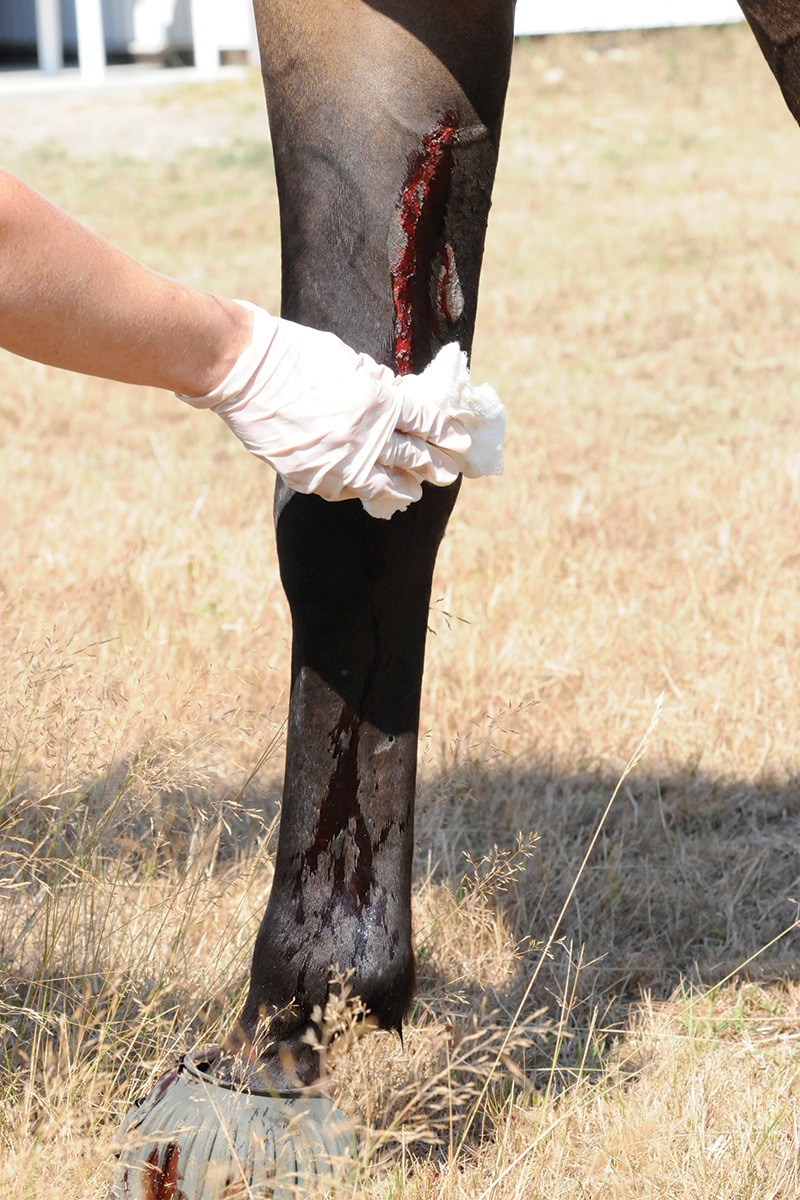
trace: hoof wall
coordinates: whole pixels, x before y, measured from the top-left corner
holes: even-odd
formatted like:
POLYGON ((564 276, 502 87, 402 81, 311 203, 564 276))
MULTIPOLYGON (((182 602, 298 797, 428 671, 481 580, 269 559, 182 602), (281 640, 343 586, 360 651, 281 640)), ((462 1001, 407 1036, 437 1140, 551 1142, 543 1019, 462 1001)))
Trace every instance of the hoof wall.
POLYGON ((125 1117, 115 1140, 120 1153, 108 1200, 255 1200, 283 1200, 331 1184, 352 1166, 356 1148, 355 1136, 347 1117, 324 1096, 299 1092, 275 1095, 239 1090, 213 1080, 188 1055, 179 1067, 162 1078, 148 1096, 125 1117))

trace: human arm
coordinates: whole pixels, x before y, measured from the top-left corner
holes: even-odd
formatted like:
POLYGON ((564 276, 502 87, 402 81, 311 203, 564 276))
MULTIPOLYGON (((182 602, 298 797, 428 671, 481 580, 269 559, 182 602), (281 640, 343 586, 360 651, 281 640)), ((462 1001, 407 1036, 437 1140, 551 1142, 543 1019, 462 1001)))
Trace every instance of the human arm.
POLYGON ((470 467, 466 456, 475 437, 461 425, 458 414, 441 409, 448 380, 472 391, 465 362, 433 380, 425 375, 399 377, 367 356, 356 353, 333 335, 282 320, 255 306, 195 290, 150 270, 94 234, 14 176, 0 171, 0 346, 31 359, 86 374, 172 390, 195 407, 212 407, 249 450, 273 466, 296 491, 317 493, 330 501, 358 497, 373 516, 388 517, 420 497, 422 481, 445 486, 470 467))
POLYGON ((82 373, 194 395, 206 394, 225 377, 251 338, 252 314, 227 299, 194 289, 151 271, 85 227, 15 176, 0 170, 0 346, 24 357, 82 373))

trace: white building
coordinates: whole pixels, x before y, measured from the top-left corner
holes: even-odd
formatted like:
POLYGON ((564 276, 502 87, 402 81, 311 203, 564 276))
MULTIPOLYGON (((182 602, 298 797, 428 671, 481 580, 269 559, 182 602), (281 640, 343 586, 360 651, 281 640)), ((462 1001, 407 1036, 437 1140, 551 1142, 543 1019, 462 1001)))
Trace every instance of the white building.
MULTIPOLYGON (((166 60, 171 55, 194 55, 195 65, 205 73, 212 73, 222 60, 235 56, 255 59, 255 36, 250 0, 142 0, 0 0, 0 57, 6 64, 26 59, 51 75, 63 65, 64 55, 78 57, 86 82, 100 82, 108 56, 166 60)), ((729 22, 742 19, 736 0, 558 0, 517 0, 516 27, 517 35, 729 22)))
POLYGON ((255 42, 251 0, 196 0, 0 0, 0 54, 6 64, 25 60, 34 61, 49 74, 63 66, 64 56, 77 57, 88 81, 99 80, 108 57, 166 60, 172 55, 194 55, 196 65, 210 71, 225 57, 253 57, 255 42))
POLYGON ((744 19, 736 0, 558 0, 558 4, 543 0, 517 0, 515 27, 516 35, 666 27, 688 25, 722 24, 744 19))

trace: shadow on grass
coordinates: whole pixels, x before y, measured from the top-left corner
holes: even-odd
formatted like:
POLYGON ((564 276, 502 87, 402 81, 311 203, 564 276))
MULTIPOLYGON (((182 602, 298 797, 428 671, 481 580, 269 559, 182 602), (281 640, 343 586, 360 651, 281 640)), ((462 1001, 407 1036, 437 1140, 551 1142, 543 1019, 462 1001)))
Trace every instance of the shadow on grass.
MULTIPOLYGON (((612 996, 630 1004, 646 992, 663 999, 683 982, 709 987, 731 973, 768 983, 800 972, 800 929, 763 949, 793 922, 800 896, 800 778, 783 783, 721 780, 688 770, 666 774, 631 774, 623 784, 556 933, 556 942, 584 952, 583 972, 597 1004, 612 996)), ((425 878, 448 891, 454 907, 471 891, 498 912, 521 953, 520 970, 524 979, 552 931, 618 778, 594 773, 568 775, 545 771, 497 771, 468 764, 421 787, 417 807, 417 885, 425 878), (517 851, 519 837, 534 843, 528 851, 517 851)), ((184 774, 173 760, 132 756, 117 763, 105 777, 64 795, 37 800, 20 791, 0 810, 0 859, 3 886, 42 878, 58 863, 88 868, 93 857, 124 860, 127 873, 203 867, 206 872, 273 851, 280 808, 280 779, 273 770, 242 787, 184 774)), ((417 929, 423 983, 429 961, 440 962, 442 980, 448 973, 442 961, 453 936, 445 910, 429 930, 417 929)))
MULTIPOLYGON (((449 1063, 456 1036, 467 1039, 485 1027, 487 1045, 500 1045, 518 1018, 551 1030, 531 1037, 513 1058, 536 1087, 557 1065, 566 1080, 577 1062, 603 1073, 606 1055, 643 997, 666 1002, 682 987, 706 988, 728 978, 770 984, 797 977, 800 967, 800 930, 791 929, 800 888, 800 781, 748 783, 715 779, 691 771, 632 775, 624 783, 559 924, 561 911, 617 780, 600 774, 489 770, 468 764, 420 789, 416 877, 419 1027, 441 1027, 441 1053, 449 1063), (541 964, 542 948, 553 933, 552 945, 541 964)), ((100 880, 122 916, 141 879, 160 879, 151 910, 155 929, 162 929, 161 907, 175 910, 169 929, 178 968, 236 885, 237 873, 268 862, 274 846, 280 787, 274 774, 241 790, 184 776, 174 763, 162 778, 159 762, 127 760, 101 781, 43 805, 18 794, 0 830, 5 886, 18 886, 37 926, 0 921, 0 932, 27 948, 6 958, 0 977, 0 1013, 15 1046, 43 1021, 49 1028, 62 1013, 80 1029, 117 1027, 127 1060, 155 1056, 167 1026, 182 1038, 206 1040, 224 1024, 231 998, 210 994, 196 963, 185 987, 161 965, 155 975, 145 956, 134 973, 120 962, 109 972, 99 945, 78 954, 75 942, 91 942, 77 889, 100 880), (40 960, 38 927, 46 929, 47 911, 65 915, 75 906, 75 933, 40 960), (112 864, 120 868, 120 889, 109 882, 112 864), (191 896, 198 921, 185 908, 191 896), (140 1031, 130 1043, 131 1022, 140 1031)), ((224 937, 240 945, 227 975, 243 986, 249 950, 266 897, 263 872, 224 937)), ((142 947, 150 941, 142 918, 142 947)), ((93 914, 93 928, 109 929, 93 914)))
MULTIPOLYGON (((796 977, 800 972, 800 929, 791 928, 800 896, 800 781, 749 783, 716 779, 695 772, 630 775, 622 786, 560 923, 558 918, 618 779, 596 774, 564 776, 539 771, 499 773, 469 767, 431 787, 419 798, 419 860, 451 894, 454 909, 465 890, 480 891, 519 950, 517 971, 495 998, 503 1010, 516 1009, 541 956, 542 947, 555 930, 555 939, 524 1007, 558 1009, 571 987, 574 1008, 596 1010, 605 1024, 616 1024, 645 996, 664 1001, 682 986, 705 988, 728 978, 767 984, 796 977), (496 846, 520 866, 500 888, 481 888, 481 871, 489 875, 496 846), (528 855, 514 853, 519 834, 537 839, 528 855), (580 956, 579 982, 573 981, 580 956)), ((447 990, 449 975, 447 921, 428 938, 423 932, 420 983, 422 992, 447 990)), ((470 1005, 485 988, 462 973, 457 985, 470 1005)))

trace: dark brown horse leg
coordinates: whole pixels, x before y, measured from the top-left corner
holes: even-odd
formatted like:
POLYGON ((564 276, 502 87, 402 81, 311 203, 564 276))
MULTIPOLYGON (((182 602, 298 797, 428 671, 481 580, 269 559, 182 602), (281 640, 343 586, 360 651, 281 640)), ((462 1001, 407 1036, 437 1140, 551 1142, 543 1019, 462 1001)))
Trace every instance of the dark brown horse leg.
POLYGON ((740 5, 777 80, 787 104, 795 119, 800 121, 800 0, 740 0, 740 5))
MULTIPOLYGON (((261 1074, 277 1087, 312 1081, 319 1073, 318 1057, 305 1040, 315 1006, 324 1007, 334 971, 349 973, 352 988, 380 1027, 399 1030, 413 990, 410 901, 417 730, 427 616, 435 555, 458 489, 427 488, 423 500, 387 522, 369 518, 358 502, 329 504, 278 485, 275 509, 279 560, 293 621, 293 658, 284 797, 273 888, 255 945, 249 994, 228 1048, 260 1061, 261 1074)), ((472 339, 479 276, 512 44, 513 0, 255 0, 281 205, 283 316, 336 333, 354 347, 402 371, 423 369, 441 344, 457 339, 467 349, 472 339)))

